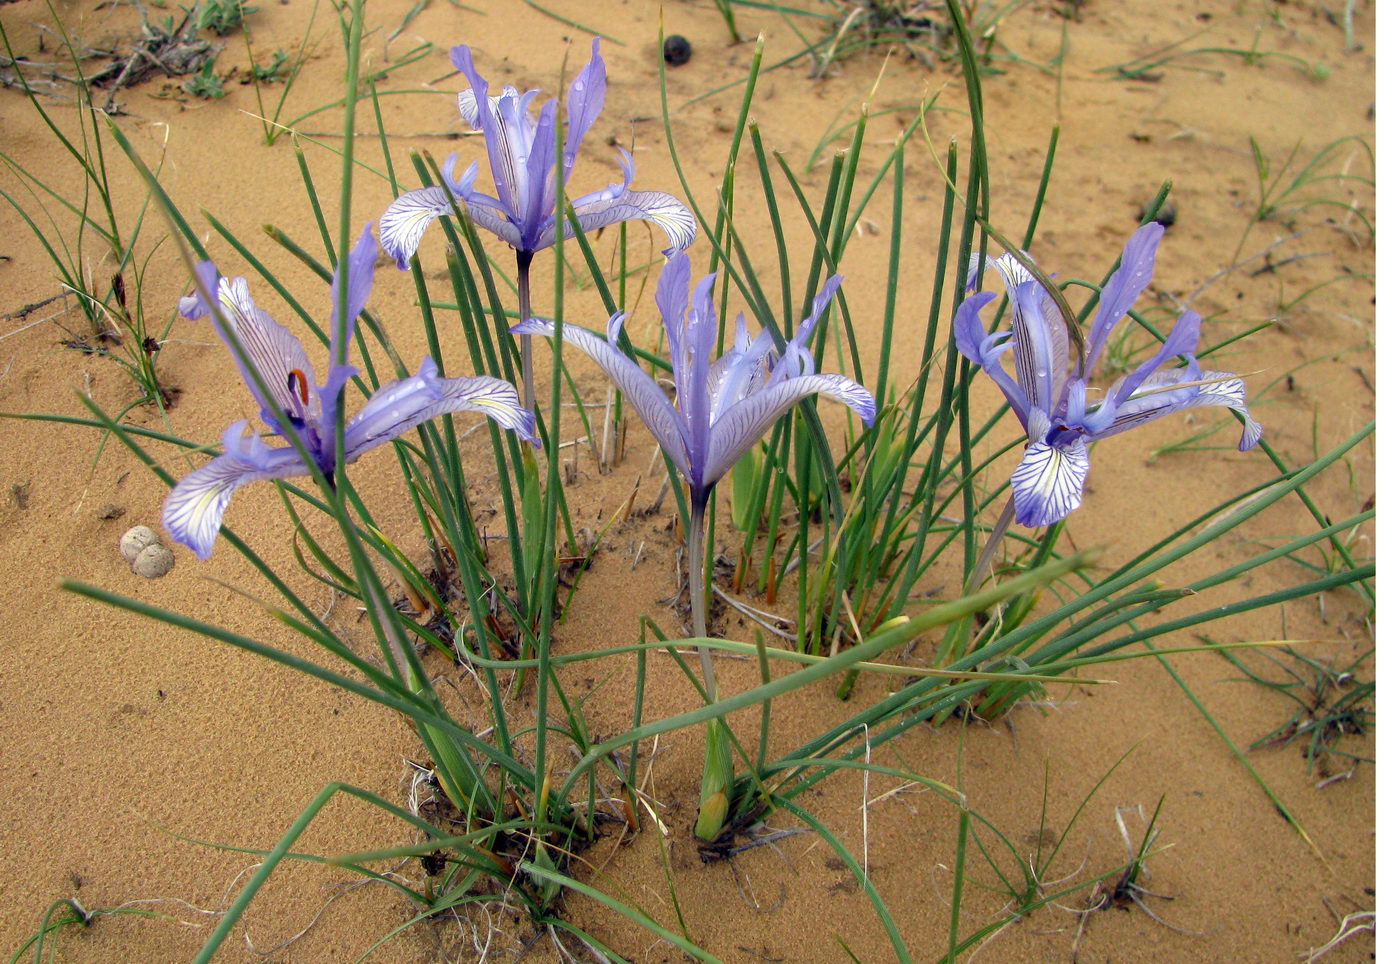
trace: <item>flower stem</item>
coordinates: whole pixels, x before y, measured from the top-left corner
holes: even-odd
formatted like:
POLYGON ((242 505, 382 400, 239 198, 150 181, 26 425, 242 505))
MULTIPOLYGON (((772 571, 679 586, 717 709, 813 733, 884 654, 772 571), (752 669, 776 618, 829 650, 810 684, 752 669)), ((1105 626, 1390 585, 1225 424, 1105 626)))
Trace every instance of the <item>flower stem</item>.
MULTIPOLYGON (((691 518, 688 536, 688 558, 693 636, 704 639, 708 636, 706 625, 707 608, 706 551, 706 509, 710 489, 697 492, 692 488, 691 518)), ((708 647, 697 643, 707 698, 711 703, 717 699, 717 683, 712 657, 708 647)))
POLYGON ((973 570, 964 587, 964 594, 970 594, 977 591, 990 566, 995 553, 1002 541, 1014 515, 1014 499, 1009 498, 977 559, 973 570))
MULTIPOLYGON (((534 384, 531 337, 527 335, 520 335, 521 377, 521 396, 523 407, 530 412, 535 412, 535 388, 534 384)), ((522 323, 532 318, 530 291, 530 267, 534 254, 527 251, 516 251, 518 279, 519 309, 519 319, 522 323)))

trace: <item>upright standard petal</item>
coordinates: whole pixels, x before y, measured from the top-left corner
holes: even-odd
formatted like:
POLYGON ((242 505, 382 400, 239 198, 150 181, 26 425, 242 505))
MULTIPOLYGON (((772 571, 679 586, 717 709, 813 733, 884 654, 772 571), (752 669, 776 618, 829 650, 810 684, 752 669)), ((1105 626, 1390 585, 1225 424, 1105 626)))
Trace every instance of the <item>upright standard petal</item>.
POLYGON ((1089 466, 1087 446, 1080 437, 1064 447, 1043 442, 1033 442, 1027 446, 1021 462, 1011 476, 1016 521, 1021 525, 1035 527, 1052 524, 1061 520, 1081 504, 1084 484, 1089 466))
POLYGON ((1080 374, 1087 378, 1092 373, 1114 327, 1128 311, 1150 282, 1155 269, 1155 254, 1165 230, 1161 224, 1150 222, 1137 229, 1125 245, 1118 268, 1103 287, 1098 310, 1089 334, 1084 370, 1080 374))
MULTIPOLYGON (((563 323, 562 339, 588 354, 625 395, 648 429, 674 464, 683 471, 690 472, 690 462, 679 415, 662 389, 634 362, 607 340, 579 326, 563 323)), ((555 331, 555 323, 544 319, 536 318, 516 325, 509 330, 514 334, 552 337, 555 331)))
POLYGON ((830 373, 802 375, 772 383, 740 400, 719 416, 710 431, 702 484, 707 487, 719 481, 742 455, 756 444, 781 416, 805 397, 818 393, 849 406, 867 426, 873 425, 876 409, 874 398, 868 390, 846 376, 830 373))
POLYGON ((568 180, 584 137, 603 109, 606 90, 606 75, 605 66, 600 54, 600 38, 594 37, 592 44, 592 54, 590 60, 575 78, 567 94, 567 112, 568 128, 565 142, 563 146, 564 180, 568 180))
POLYGON ((368 301, 373 282, 373 270, 378 251, 370 224, 366 223, 354 247, 337 266, 331 282, 331 344, 332 360, 345 357, 356 320, 368 301), (339 288, 342 270, 345 271, 347 323, 343 324, 339 312, 339 288))
POLYGON ((472 102, 475 108, 473 115, 469 117, 465 108, 465 96, 459 100, 463 115, 469 124, 481 130, 486 148, 488 161, 500 200, 510 211, 518 212, 520 205, 520 188, 517 169, 499 103, 489 95, 486 81, 475 68, 471 49, 464 44, 453 47, 450 56, 451 61, 468 79, 472 93, 472 102))
POLYGON ((165 502, 162 515, 163 524, 175 540, 191 548, 201 560, 209 559, 226 510, 235 489, 249 482, 310 474, 306 466, 293 448, 269 448, 254 437, 244 437, 247 422, 236 422, 224 434, 225 453, 182 478, 171 491, 165 502))

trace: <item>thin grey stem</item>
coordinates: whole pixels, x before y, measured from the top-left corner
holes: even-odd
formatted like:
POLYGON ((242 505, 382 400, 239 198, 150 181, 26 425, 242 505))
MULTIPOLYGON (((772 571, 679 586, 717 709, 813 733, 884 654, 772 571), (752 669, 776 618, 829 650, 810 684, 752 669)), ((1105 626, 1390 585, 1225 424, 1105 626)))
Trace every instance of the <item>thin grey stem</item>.
MULTIPOLYGON (((707 606, 706 591, 706 506, 708 491, 692 497, 692 511, 688 537, 688 562, 693 636, 703 639, 708 636, 706 625, 707 606)), ((713 703, 717 698, 717 681, 712 657, 708 646, 701 643, 697 647, 700 658, 707 699, 713 703)))
POLYGON ((993 556, 1000 545, 1014 515, 1014 499, 1008 498, 1000 516, 978 557, 972 573, 965 586, 965 592, 975 592, 989 569, 993 556))
MULTIPOLYGON (((535 389, 533 373, 532 348, 531 336, 522 334, 520 338, 521 380, 521 396, 523 408, 531 412, 535 412, 535 389)), ((518 286, 519 302, 519 321, 523 322, 531 319, 530 267, 534 252, 517 251, 518 286)))

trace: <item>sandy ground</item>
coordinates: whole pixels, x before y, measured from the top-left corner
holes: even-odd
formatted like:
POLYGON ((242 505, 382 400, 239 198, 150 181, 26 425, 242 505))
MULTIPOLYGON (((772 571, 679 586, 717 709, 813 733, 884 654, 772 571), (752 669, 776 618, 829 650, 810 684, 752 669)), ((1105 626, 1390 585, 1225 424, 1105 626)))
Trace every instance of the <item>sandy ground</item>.
MULTIPOLYGON (((17 949, 53 900, 72 895, 89 908, 137 907, 159 916, 112 916, 57 940, 60 960, 173 961, 190 958, 256 858, 218 847, 268 848, 325 783, 342 780, 402 800, 407 760, 424 756, 411 730, 389 713, 252 656, 57 592, 63 577, 91 582, 316 657, 235 588, 266 599, 259 576, 225 545, 205 565, 180 548, 174 572, 155 582, 131 575, 115 548, 129 524, 156 524, 165 487, 92 429, 9 421, 0 424, 0 577, 7 588, 0 632, 0 949, 17 949)), ((1161 181, 1172 178, 1178 219, 1166 236, 1152 293, 1162 317, 1209 279, 1192 304, 1207 318, 1207 343, 1273 320, 1274 325, 1221 352, 1217 365, 1249 373, 1253 407, 1282 456, 1295 466, 1334 446, 1375 415, 1373 252, 1360 219, 1340 206, 1287 207, 1243 236, 1258 195, 1251 135, 1279 172, 1296 146, 1292 172, 1336 138, 1374 139, 1374 5, 1357 3, 1352 51, 1325 3, 1086 2, 1068 25, 1050 4, 1028 4, 1001 23, 999 39, 1024 60, 985 80, 995 221, 1021 233, 1053 124, 1062 125, 1060 148, 1035 249, 1042 265, 1065 276, 1100 278, 1161 181), (1326 66, 1325 78, 1286 59, 1197 53, 1131 81, 1095 71, 1189 38, 1180 48, 1256 48, 1326 66), (1042 69, 1065 45, 1063 70, 1042 69)), ((1291 961, 1330 940, 1342 915, 1375 908, 1375 771, 1369 763, 1320 790, 1295 744, 1249 756, 1313 841, 1291 829, 1160 663, 1137 661, 1111 666, 1112 687, 1055 688, 1049 707, 1021 707, 999 723, 916 729, 876 759, 963 787, 970 804, 1026 853, 1063 833, 1083 798, 1120 758, 1045 876, 1067 888, 1123 863, 1121 824, 1136 842, 1162 799, 1147 905, 1081 916, 1084 889, 1004 930, 975 955, 980 962, 1291 961)), ((723 961, 797 961, 892 960, 876 914, 828 847, 809 834, 706 866, 689 840, 701 746, 691 733, 655 745, 650 788, 666 830, 600 842, 579 874, 679 929, 662 868, 666 848, 687 933, 723 961)), ((324 305, 324 287, 258 232, 269 222, 314 248, 316 232, 287 139, 264 147, 251 88, 233 83, 223 101, 193 101, 156 79, 121 93, 121 126, 149 159, 166 151, 162 183, 191 218, 203 207, 266 258, 308 306, 324 305)), ((1223 429, 1206 450, 1153 453, 1216 421, 1214 415, 1158 424, 1101 445, 1071 539, 1121 561, 1231 493, 1273 476, 1263 455, 1234 453, 1223 429)), ((957 819, 948 803, 887 778, 828 779, 803 800, 867 866, 919 961, 945 948, 957 819)), ((58 291, 49 262, 8 207, 0 216, 0 411, 81 413, 80 391, 115 413, 133 400, 132 385, 112 362, 62 347, 82 318, 56 304, 19 317, 15 312, 58 291)), ((386 87, 455 92, 447 48, 471 42, 488 79, 554 90, 565 50, 576 67, 587 36, 519 2, 475 0, 482 12, 434 0, 391 40, 412 3, 372 4, 366 61, 377 65, 428 39, 436 47, 386 87)), ((408 903, 382 887, 343 888, 345 873, 296 863, 275 873, 220 960, 352 961, 412 915, 408 903)), ((615 178, 608 138, 635 145, 640 187, 679 191, 658 120, 655 2, 557 2, 558 13, 607 32, 608 104, 578 165, 574 190, 615 178)), ((681 632, 671 609, 675 564, 668 501, 658 516, 629 518, 610 531, 556 637, 560 653, 633 641, 641 611, 681 632)), ((751 48, 732 47, 711 5, 670 3, 664 25, 692 41, 692 62, 668 72, 675 130, 691 184, 710 206, 735 117, 737 88, 693 100, 744 75, 751 48)), ((825 80, 809 80, 807 59, 762 75, 753 108, 766 142, 802 166, 825 129, 850 122, 882 70, 876 53, 838 62, 825 80)), ((251 406, 225 351, 206 328, 177 320, 160 354, 161 374, 181 392, 168 416, 137 408, 129 420, 209 442, 251 406)), ((1214 639, 1311 639, 1309 654, 1345 665, 1374 645, 1365 605, 1345 589, 1208 627, 1214 639)), ((909 150, 906 236, 895 351, 898 384, 910 379, 927 309, 929 256, 943 188, 929 149, 917 140, 909 150)), ((939 150, 964 127, 964 91, 948 64, 931 71, 896 54, 883 67, 861 173, 870 176, 921 96, 943 89, 928 130, 939 150)), ((1206 653, 1172 663, 1234 741, 1245 746, 1287 719, 1289 704, 1206 653)), ((361 644, 357 614, 295 569, 287 521, 270 486, 240 492, 226 520, 361 644)), ((383 109, 399 166, 414 148, 480 158, 480 142, 437 136, 460 128, 449 96, 386 95, 383 109)), ((861 334, 876 344, 885 281, 889 198, 880 194, 842 264, 861 334)), ((0 149, 72 197, 80 181, 18 92, 0 90, 0 149)), ((336 802, 317 820, 298 849, 331 855, 411 840, 403 826, 364 805, 336 802)), ((651 463, 636 424, 627 461, 607 476, 584 458, 569 500, 582 524, 602 526, 651 463)), ((1166 574, 1177 585, 1314 525, 1293 501, 1166 574)), ((597 734, 623 731, 630 715, 631 670, 589 663, 566 679, 597 734)), ((287 118, 337 99, 342 66, 338 37, 324 7, 311 34, 316 53, 288 99, 287 118)), ((1368 443, 1309 488, 1325 514, 1341 519, 1374 498, 1374 448, 1368 443)), ((371 955, 384 961, 477 960, 467 923, 409 928, 371 955)), ((393 456, 380 450, 355 467, 385 529, 412 541, 414 521, 393 456)), ((636 961, 684 959, 593 902, 566 900, 562 914, 636 961)), ((406 358, 422 352, 410 280, 385 266, 372 301, 406 358)), ((780 748, 852 712, 821 687, 775 705, 780 748)), ((300 43, 311 4, 281 0, 248 18, 258 58, 300 43)), ((334 210, 336 112, 299 122, 324 205, 334 210)), ((145 307, 163 323, 189 282, 168 246, 155 254, 145 278, 145 307)), ((131 28, 131 12, 64 0, 56 7, 77 36, 97 45, 131 28)), ((987 861, 974 855, 963 933, 996 919, 1005 902, 987 861)), ((801 49, 791 25, 773 13, 737 7, 742 33, 768 35, 768 64, 801 49)), ((45 10, 36 0, 0 6, 16 51, 38 58, 45 10)), ((1201 601, 1212 606, 1306 580, 1307 570, 1282 562, 1201 601)), ((647 692, 651 717, 694 705, 685 679, 657 659, 647 692)), ((509 957, 533 936, 505 916, 475 919, 476 937, 509 957)), ((391 197, 382 181, 363 175, 353 198, 355 224, 375 217, 391 197)), ((1372 175, 1368 155, 1353 141, 1336 151, 1327 170, 1372 175)), ((1374 937, 1364 932, 1327 954, 1329 963, 1372 959, 1374 937)), ((112 160, 120 208, 132 217, 141 195, 120 160, 112 160)), ((1366 185, 1302 191, 1373 209, 1366 185)), ((752 665, 726 661, 725 688, 757 679, 752 665)), ((211 246, 229 274, 246 271, 217 237, 211 246)), ((634 264, 663 246, 634 230, 634 264)), ((648 290, 632 325, 654 332, 648 290)), ((1350 753, 1374 755, 1370 733, 1341 744, 1350 753)), ((757 184, 751 156, 739 164, 741 192, 757 184)), ((765 222, 757 204, 739 217, 751 235, 765 222)), ((854 702, 877 699, 881 683, 864 678, 854 702)), ((218 64, 247 63, 236 36, 218 64)), ((601 397, 602 381, 578 364, 583 388, 601 397)), ((803 184, 818 191, 828 169, 820 159, 803 184)), ((531 946, 529 959, 552 959, 547 938, 531 946)), ((1354 551, 1372 556, 1370 531, 1358 532, 1354 551)), ((716 628, 750 633, 732 613, 716 628)))

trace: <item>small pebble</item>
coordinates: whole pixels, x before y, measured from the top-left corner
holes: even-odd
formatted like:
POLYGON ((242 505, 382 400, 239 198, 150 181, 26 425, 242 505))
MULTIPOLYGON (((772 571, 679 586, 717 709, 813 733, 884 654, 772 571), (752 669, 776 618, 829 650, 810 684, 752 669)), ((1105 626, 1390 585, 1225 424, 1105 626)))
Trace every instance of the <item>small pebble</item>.
POLYGON ((672 66, 678 66, 686 64, 691 58, 692 49, 689 41, 680 34, 667 36, 663 42, 663 56, 666 63, 672 66))
POLYGON ((132 568, 135 573, 146 578, 158 578, 165 575, 173 568, 175 561, 173 553, 162 545, 156 543, 147 546, 139 553, 132 564, 132 568))
POLYGON ((104 520, 114 520, 124 515, 127 510, 124 506, 114 503, 108 503, 98 511, 98 518, 104 520))
POLYGON ((156 532, 149 527, 142 525, 138 525, 128 530, 121 538, 119 546, 123 558, 129 563, 134 563, 140 553, 146 548, 159 542, 159 538, 156 532))

